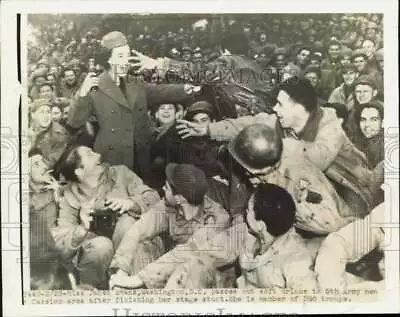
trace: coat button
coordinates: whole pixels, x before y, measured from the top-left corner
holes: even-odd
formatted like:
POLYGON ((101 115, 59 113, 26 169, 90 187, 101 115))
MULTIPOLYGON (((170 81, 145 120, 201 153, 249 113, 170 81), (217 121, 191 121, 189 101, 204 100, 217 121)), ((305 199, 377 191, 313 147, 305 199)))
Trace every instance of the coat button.
POLYGON ((113 110, 110 112, 114 114, 114 113, 117 111, 113 110))
POLYGON ((115 130, 114 127, 113 129, 112 127, 111 132, 113 132, 114 134, 115 130))
POLYGON ((113 150, 115 148, 113 146, 109 146, 109 150, 113 150))

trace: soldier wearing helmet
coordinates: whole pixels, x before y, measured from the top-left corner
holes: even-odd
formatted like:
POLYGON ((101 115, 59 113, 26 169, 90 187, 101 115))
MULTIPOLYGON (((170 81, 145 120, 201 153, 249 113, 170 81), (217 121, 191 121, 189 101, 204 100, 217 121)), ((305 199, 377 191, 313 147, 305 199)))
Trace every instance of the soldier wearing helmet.
POLYGON ((184 137, 206 135, 218 141, 225 141, 234 139, 244 128, 255 123, 262 123, 266 125, 274 126, 277 117, 282 128, 285 138, 298 140, 302 145, 297 152, 303 153, 312 164, 325 173, 330 180, 342 190, 341 194, 352 207, 354 214, 361 215, 367 213, 373 206, 373 191, 370 187, 371 183, 372 171, 360 167, 367 166, 366 159, 349 140, 342 128, 342 123, 337 117, 333 109, 318 107, 315 91, 307 79, 292 77, 280 85, 274 110, 277 116, 264 113, 253 116, 245 116, 234 119, 228 119, 215 123, 211 123, 205 127, 186 121, 178 120, 179 133, 184 137))
POLYGON ((262 183, 274 184, 285 189, 290 193, 296 204, 296 227, 302 230, 322 235, 335 231, 352 220, 348 206, 338 194, 325 175, 306 158, 301 149, 301 143, 295 140, 283 139, 278 128, 259 123, 251 125, 242 130, 237 137, 228 144, 228 151, 238 164, 243 167, 252 185, 257 188, 262 183))

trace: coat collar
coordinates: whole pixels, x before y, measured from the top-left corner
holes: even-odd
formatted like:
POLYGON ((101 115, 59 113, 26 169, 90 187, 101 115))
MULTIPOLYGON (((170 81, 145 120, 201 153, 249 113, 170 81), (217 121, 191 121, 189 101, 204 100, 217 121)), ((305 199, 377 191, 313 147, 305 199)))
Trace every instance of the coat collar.
POLYGON ((107 95, 112 99, 119 104, 131 109, 127 99, 124 95, 121 90, 115 83, 110 76, 107 71, 103 71, 99 76, 99 89, 107 95))
POLYGON ((319 125, 321 120, 323 116, 323 111, 318 105, 315 110, 311 112, 306 124, 303 129, 303 130, 298 133, 295 133, 293 129, 287 128, 289 129, 283 129, 285 137, 286 136, 290 136, 296 139, 301 139, 308 142, 313 142, 315 139, 318 132, 319 125))
POLYGON ((318 132, 319 125, 323 115, 323 110, 319 107, 318 107, 313 111, 311 112, 306 124, 301 132, 296 135, 301 139, 309 142, 313 142, 315 139, 318 132))
POLYGON ((104 170, 99 179, 96 190, 93 194, 84 191, 81 187, 79 183, 74 182, 70 183, 69 188, 69 203, 75 207, 81 205, 81 203, 94 199, 94 209, 100 209, 104 208, 104 200, 108 193, 112 190, 115 185, 116 181, 116 175, 115 171, 112 166, 104 162, 104 170))

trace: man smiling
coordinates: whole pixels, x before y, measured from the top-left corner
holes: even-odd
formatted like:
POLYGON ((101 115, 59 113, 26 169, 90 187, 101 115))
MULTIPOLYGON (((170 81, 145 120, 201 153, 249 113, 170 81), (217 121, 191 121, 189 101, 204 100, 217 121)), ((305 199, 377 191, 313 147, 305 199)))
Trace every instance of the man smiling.
POLYGON ((381 104, 375 101, 362 105, 358 108, 354 115, 356 126, 357 124, 357 132, 352 139, 354 143, 360 150, 366 154, 370 168, 375 168, 376 165, 384 159, 384 135, 383 126, 384 110, 381 104))
POLYGON ((68 145, 69 139, 69 135, 65 128, 56 122, 52 122, 51 110, 52 102, 48 99, 36 99, 31 105, 30 109, 32 121, 29 132, 31 139, 31 148, 37 148, 41 150, 44 159, 50 168, 52 168, 61 156, 68 145))

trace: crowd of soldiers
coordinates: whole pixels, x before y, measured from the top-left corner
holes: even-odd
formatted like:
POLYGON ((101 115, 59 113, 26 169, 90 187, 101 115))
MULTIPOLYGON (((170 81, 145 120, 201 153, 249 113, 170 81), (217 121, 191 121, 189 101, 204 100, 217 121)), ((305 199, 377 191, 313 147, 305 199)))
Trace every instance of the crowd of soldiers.
POLYGON ((382 16, 374 14, 365 15, 347 14, 328 17, 304 16, 293 20, 286 15, 253 21, 231 20, 220 28, 197 30, 166 30, 156 42, 148 28, 136 39, 119 31, 86 32, 78 45, 74 23, 66 23, 58 38, 52 39, 48 26, 40 42, 48 47, 28 49, 30 83, 28 89, 29 137, 31 289, 112 288, 297 288, 344 288, 384 281, 383 228, 369 224, 384 222, 383 168, 384 150, 383 118, 384 114, 382 16), (242 72, 254 75, 251 80, 238 80, 242 72))

